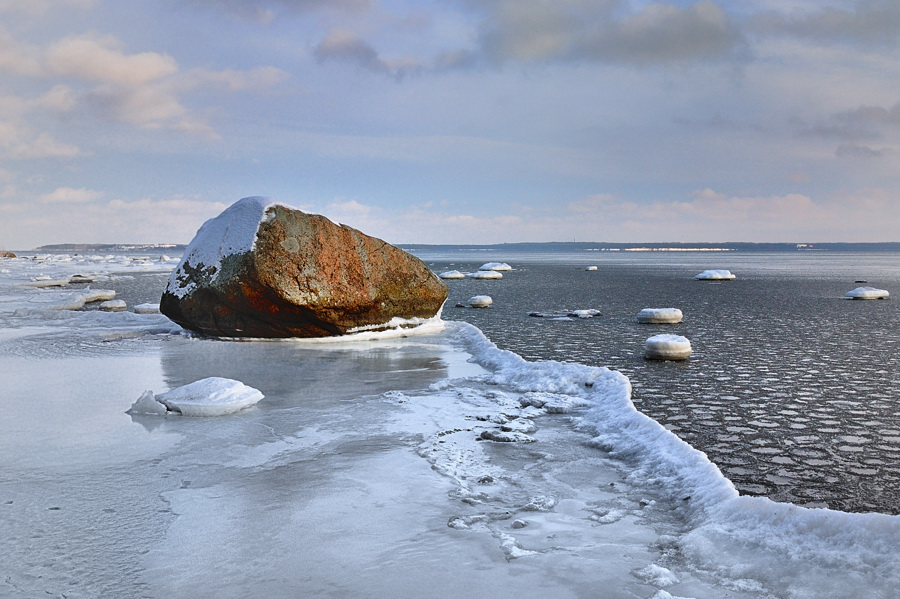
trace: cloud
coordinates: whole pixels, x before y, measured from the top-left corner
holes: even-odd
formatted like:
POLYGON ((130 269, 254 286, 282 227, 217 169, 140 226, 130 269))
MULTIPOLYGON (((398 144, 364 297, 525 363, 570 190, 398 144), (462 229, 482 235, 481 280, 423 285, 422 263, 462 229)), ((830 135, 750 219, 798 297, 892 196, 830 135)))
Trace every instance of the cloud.
POLYGON ((553 3, 536 0, 497 0, 486 4, 487 17, 482 28, 481 43, 487 55, 494 61, 576 61, 649 65, 719 58, 730 55, 743 44, 743 37, 723 9, 710 0, 705 0, 683 7, 671 4, 651 3, 638 12, 620 16, 625 7, 624 3, 611 0, 596 2, 580 0, 563 0, 553 3))
POLYGON ((232 91, 256 91, 267 88, 273 87, 291 78, 290 74, 280 69, 270 66, 256 67, 248 71, 240 71, 229 69, 221 71, 212 71, 205 69, 193 69, 187 73, 187 78, 192 86, 197 85, 223 85, 232 91))
POLYGON ((322 62, 330 60, 355 64, 365 69, 378 73, 388 74, 399 80, 409 75, 421 72, 424 68, 422 64, 413 59, 406 59, 388 60, 382 59, 374 48, 351 32, 342 30, 336 30, 328 34, 314 49, 314 55, 318 61, 322 62))
POLYGON ((42 69, 37 49, 13 39, 6 31, 0 30, 0 72, 5 71, 15 74, 36 77, 42 75, 42 69))
POLYGON ((73 158, 89 155, 89 153, 83 151, 76 146, 55 140, 53 137, 46 133, 42 133, 35 139, 31 141, 14 145, 6 154, 7 158, 20 159, 59 158, 73 158))
POLYGON ((178 71, 178 65, 171 56, 154 52, 146 52, 128 55, 123 52, 120 43, 114 38, 108 36, 101 38, 75 36, 65 38, 51 45, 47 50, 46 67, 52 74, 75 77, 87 81, 129 87, 135 87, 155 81, 178 71))
POLYGON ((248 21, 266 24, 273 22, 279 17, 284 16, 329 10, 339 12, 356 13, 372 6, 372 2, 368 0, 186 0, 191 4, 199 7, 206 6, 223 11, 235 18, 248 21))
POLYGON ((757 33, 766 34, 784 34, 802 38, 812 39, 822 43, 835 42, 851 42, 869 45, 895 45, 900 37, 900 5, 894 0, 860 0, 848 8, 826 7, 814 12, 795 12, 787 15, 774 12, 766 12, 751 18, 748 26, 757 33))
POLYGON ((76 189, 68 187, 61 187, 48 194, 38 197, 38 201, 44 203, 54 203, 77 204, 90 202, 102 197, 103 193, 98 191, 82 188, 76 189))
POLYGON ((0 0, 0 14, 5 13, 19 14, 35 16, 40 16, 52 9, 57 9, 67 7, 72 7, 86 9, 95 4, 95 0, 0 0))

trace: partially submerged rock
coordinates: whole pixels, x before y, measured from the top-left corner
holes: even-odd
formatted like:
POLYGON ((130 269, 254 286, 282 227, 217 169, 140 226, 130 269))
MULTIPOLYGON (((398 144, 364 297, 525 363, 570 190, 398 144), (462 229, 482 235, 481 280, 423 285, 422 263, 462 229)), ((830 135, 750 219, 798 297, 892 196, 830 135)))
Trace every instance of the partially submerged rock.
POLYGON ((660 334, 647 339, 645 343, 645 357, 649 359, 662 360, 683 360, 689 357, 692 352, 690 341, 686 337, 669 334, 660 334))
POLYGON ((228 337, 322 337, 392 327, 399 323, 413 326, 438 314, 449 290, 419 259, 387 243, 344 225, 337 225, 321 215, 308 214, 259 196, 240 200, 201 227, 170 279, 160 302, 160 311, 181 326, 204 334, 228 337))
POLYGON ((0 258, 15 258, 17 257, 15 253, 7 251, 3 251, 1 252, 0 253, 0 258))
POLYGON ((675 308, 647 308, 640 311, 637 316, 638 323, 655 324, 673 324, 680 323, 683 318, 682 310, 675 308))
POLYGON ((885 299, 889 297, 889 292, 886 290, 876 288, 868 286, 862 286, 847 292, 844 296, 854 299, 885 299))
POLYGON ((728 270, 716 269, 711 270, 705 270, 699 274, 695 275, 694 279, 699 280, 732 280, 737 277, 728 270))

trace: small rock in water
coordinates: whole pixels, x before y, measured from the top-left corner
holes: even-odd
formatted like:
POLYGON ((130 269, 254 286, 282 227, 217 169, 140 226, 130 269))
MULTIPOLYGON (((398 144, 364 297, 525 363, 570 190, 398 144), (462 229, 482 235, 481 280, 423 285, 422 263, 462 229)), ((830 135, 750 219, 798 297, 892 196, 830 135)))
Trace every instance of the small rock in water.
POLYGON ((737 277, 728 270, 705 270, 694 277, 694 279, 701 280, 732 280, 737 277))
POLYGON ((492 429, 482 431, 480 438, 484 440, 488 440, 496 442, 511 443, 519 442, 520 443, 531 443, 536 441, 535 438, 519 432, 505 432, 493 429, 492 429))
POLYGON ((492 297, 485 295, 477 295, 469 298, 468 303, 471 307, 476 308, 485 308, 489 307, 492 303, 492 297))
POLYGON ((889 297, 889 293, 887 290, 879 289, 868 286, 862 286, 847 292, 845 296, 852 299, 885 299, 889 297))
POLYGON ((664 360, 683 360, 689 357, 692 352, 690 341, 686 338, 681 336, 669 334, 660 334, 647 339, 645 343, 645 355, 647 359, 664 360))

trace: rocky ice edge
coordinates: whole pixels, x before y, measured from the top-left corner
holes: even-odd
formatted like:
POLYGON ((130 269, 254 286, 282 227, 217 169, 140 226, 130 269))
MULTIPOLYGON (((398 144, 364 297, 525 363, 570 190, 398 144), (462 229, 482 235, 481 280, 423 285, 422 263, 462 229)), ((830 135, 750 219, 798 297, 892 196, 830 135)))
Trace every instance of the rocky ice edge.
POLYGON ((205 222, 200 228, 186 249, 181 261, 170 276, 166 291, 181 299, 195 288, 193 284, 181 286, 179 280, 185 264, 195 267, 202 265, 215 268, 214 281, 220 270, 222 258, 230 255, 244 253, 254 248, 259 225, 267 220, 266 211, 272 206, 282 204, 264 196, 251 196, 237 201, 217 216, 205 222))
POLYGON ((732 280, 737 277, 728 270, 705 270, 699 274, 695 275, 694 279, 701 280, 732 280))
POLYGON ((889 293, 887 290, 879 289, 868 286, 861 286, 847 292, 844 296, 854 299, 884 299, 889 297, 889 293))
POLYGON ((235 380, 218 377, 208 377, 155 396, 151 391, 145 391, 127 412, 133 414, 147 414, 164 415, 170 411, 180 413, 186 416, 219 416, 234 413, 259 402, 264 396, 260 391, 235 380))
MULTIPOLYGON (((703 452, 697 450, 658 423, 637 410, 631 400, 631 384, 625 376, 609 369, 560 362, 528 362, 516 354, 496 347, 476 327, 456 321, 447 326, 473 356, 470 360, 490 372, 479 379, 493 389, 524 394, 555 394, 588 404, 576 419, 579 427, 593 435, 592 444, 620 462, 626 483, 640 492, 655 497, 656 504, 683 519, 685 533, 669 540, 686 564, 712 577, 731 580, 737 590, 752 591, 757 578, 775 584, 799 578, 822 591, 802 596, 856 596, 889 597, 900 584, 900 553, 900 517, 874 513, 860 514, 774 502, 764 497, 741 496, 703 452), (838 570, 844 573, 840 581, 832 574, 838 570)), ((485 465, 480 462, 471 465, 476 471, 445 472, 467 487, 485 465)), ((458 395, 461 382, 452 382, 448 390, 458 395)))
POLYGON ((675 308, 645 308, 640 311, 637 316, 638 323, 665 323, 669 324, 680 323, 683 318, 682 310, 675 308))

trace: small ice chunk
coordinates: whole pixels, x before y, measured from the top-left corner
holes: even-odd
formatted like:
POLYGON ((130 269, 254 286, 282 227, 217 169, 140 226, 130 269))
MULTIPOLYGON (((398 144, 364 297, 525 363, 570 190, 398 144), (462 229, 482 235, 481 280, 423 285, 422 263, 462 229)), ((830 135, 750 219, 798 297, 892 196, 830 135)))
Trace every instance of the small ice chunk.
POLYGON ((640 323, 665 324, 670 324, 681 323, 683 316, 681 310, 674 308, 645 308, 638 313, 637 320, 640 323))
POLYGON ((156 400, 162 403, 170 410, 179 412, 186 416, 215 416, 229 414, 255 404, 264 397, 260 391, 235 380, 218 377, 208 377, 156 396, 156 400))
POLYGON ((643 568, 632 572, 633 575, 647 584, 653 585, 658 588, 671 586, 680 582, 679 578, 667 568, 655 564, 651 564, 643 568))
POLYGON ((449 270, 451 271, 446 271, 439 274, 439 278, 444 279, 462 279, 466 276, 461 272, 457 270, 449 270))
POLYGON ((466 275, 471 278, 480 279, 502 279, 503 275, 499 272, 495 271, 480 271, 466 275))
POLYGON ((847 292, 844 296, 854 299, 884 299, 889 297, 889 293, 887 290, 879 289, 868 286, 861 286, 847 292))
POLYGON ((135 313, 140 314, 160 314, 159 304, 147 303, 135 305, 134 308, 135 313))
POLYGON ((68 285, 70 279, 53 280, 42 277, 37 277, 32 282, 22 283, 22 286, 33 287, 37 288, 60 287, 68 285))
POLYGON ((131 407, 126 413, 131 414, 141 414, 164 415, 168 412, 165 405, 156 400, 152 391, 146 390, 140 397, 131 407))
POLYGON ((100 301, 106 302, 114 299, 117 293, 113 290, 105 290, 99 289, 97 290, 85 290, 83 294, 84 303, 90 303, 100 301))
POLYGON ((596 271, 598 270, 597 266, 589 266, 584 269, 587 271, 596 271))
POLYGON ((692 352, 690 341, 686 337, 670 334, 660 334, 647 339, 645 343, 645 355, 647 359, 668 360, 683 360, 690 356, 692 352))
POLYGON ((531 443, 536 441, 535 438, 523 433, 515 431, 506 432, 504 431, 493 429, 483 430, 480 436, 481 439, 504 443, 531 443))
POLYGON ((109 300, 101 303, 99 307, 99 310, 107 312, 121 312, 126 310, 127 308, 126 302, 123 300, 109 300))
POLYGON ((578 309, 580 310, 575 310, 568 314, 568 315, 572 317, 583 318, 592 318, 600 313, 600 311, 595 309, 578 309))
POLYGON ((732 280, 737 277, 728 270, 714 270, 705 270, 694 277, 694 279, 701 280, 732 280))
POLYGON ((485 308, 489 307, 492 303, 492 297, 485 295, 477 295, 469 298, 468 303, 471 307, 476 308, 485 308))
POLYGON ((493 262, 489 262, 482 265, 479 269, 481 271, 509 271, 513 269, 509 264, 503 263, 493 262))

